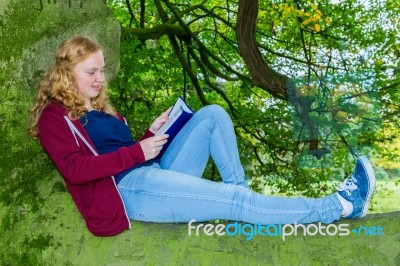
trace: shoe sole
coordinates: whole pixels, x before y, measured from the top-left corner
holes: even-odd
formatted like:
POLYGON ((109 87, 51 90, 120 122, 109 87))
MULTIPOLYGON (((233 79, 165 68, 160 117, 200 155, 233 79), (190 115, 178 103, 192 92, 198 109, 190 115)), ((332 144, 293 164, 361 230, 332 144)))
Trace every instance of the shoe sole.
POLYGON ((369 205, 374 191, 375 189, 376 181, 374 172, 372 166, 370 162, 365 155, 358 158, 362 163, 363 167, 365 170, 368 176, 369 182, 369 188, 366 200, 362 210, 362 213, 360 217, 364 217, 367 214, 369 205))

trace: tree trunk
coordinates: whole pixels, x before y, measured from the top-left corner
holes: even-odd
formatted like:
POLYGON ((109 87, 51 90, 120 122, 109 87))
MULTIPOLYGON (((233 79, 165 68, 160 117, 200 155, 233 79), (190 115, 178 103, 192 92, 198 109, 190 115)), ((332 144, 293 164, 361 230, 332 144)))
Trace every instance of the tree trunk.
POLYGON ((288 100, 295 108, 297 114, 303 123, 305 127, 309 132, 309 150, 315 152, 318 148, 318 136, 317 129, 309 114, 311 103, 297 96, 296 91, 296 87, 294 81, 287 77, 275 71, 265 62, 264 58, 259 49, 256 39, 256 32, 258 12, 258 0, 240 0, 236 28, 238 47, 241 55, 249 71, 253 86, 257 86, 264 89, 274 96, 281 99, 288 100))
MULTIPOLYGON (((308 226, 310 234, 306 236, 300 229, 296 237, 294 234, 284 237, 258 234, 251 238, 247 235, 217 235, 214 230, 211 236, 204 234, 204 226, 199 227, 198 234, 192 229, 189 236, 188 224, 163 224, 140 222, 132 222, 132 229, 116 236, 103 238, 93 236, 89 232, 67 192, 50 194, 51 188, 46 189, 47 199, 39 211, 24 213, 24 218, 14 225, 15 231, 2 232, 0 244, 5 265, 18 265, 17 261, 28 261, 38 265, 146 265, 295 265, 400 265, 400 228, 399 224, 400 212, 367 215, 364 219, 348 220, 344 219, 329 226, 329 235, 321 235, 314 229, 325 225, 314 224, 308 226), (340 225, 349 228, 349 235, 339 236, 335 231, 340 225)), ((215 222, 208 226, 216 228, 215 222)), ((322 227, 321 232, 328 232, 322 227)), ((52 180, 59 178, 56 174, 52 180)), ((247 233, 250 228, 247 224, 247 233)), ((227 225, 226 221, 220 223, 227 225)))
POLYGON ((256 40, 256 29, 258 13, 258 0, 240 0, 239 3, 238 15, 236 28, 238 47, 242 57, 249 70, 253 86, 257 86, 266 90, 276 97, 288 100, 288 94, 286 89, 286 85, 289 78, 274 71, 265 61, 259 49, 256 40))

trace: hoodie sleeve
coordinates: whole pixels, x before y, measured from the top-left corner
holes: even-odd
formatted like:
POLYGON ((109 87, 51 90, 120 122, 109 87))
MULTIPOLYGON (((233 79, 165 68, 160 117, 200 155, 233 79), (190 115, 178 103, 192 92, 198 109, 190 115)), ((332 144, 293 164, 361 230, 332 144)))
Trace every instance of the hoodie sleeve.
POLYGON ((72 184, 82 184, 94 180, 104 178, 108 178, 130 168, 136 164, 145 162, 144 154, 139 143, 133 145, 128 147, 123 147, 114 152, 98 156, 92 155, 88 148, 78 139, 80 146, 77 145, 75 138, 66 122, 61 114, 45 109, 42 114, 39 121, 39 136, 40 142, 44 149, 48 154, 63 177, 72 184))
POLYGON ((142 136, 140 140, 142 140, 153 136, 156 135, 149 130, 146 130, 146 131, 143 136, 142 136))

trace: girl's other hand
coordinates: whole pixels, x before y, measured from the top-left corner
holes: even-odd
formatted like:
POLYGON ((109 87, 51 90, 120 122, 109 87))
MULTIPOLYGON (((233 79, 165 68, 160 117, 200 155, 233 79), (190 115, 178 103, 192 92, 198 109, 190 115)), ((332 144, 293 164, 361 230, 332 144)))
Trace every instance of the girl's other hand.
POLYGON ((168 119, 169 118, 168 115, 172 107, 170 107, 167 111, 163 112, 159 117, 157 117, 151 125, 149 129, 151 132, 155 134, 168 119))
POLYGON ((163 146, 167 141, 167 138, 170 136, 167 134, 162 134, 164 135, 155 136, 147 138, 139 142, 140 144, 145 157, 146 162, 147 161, 156 157, 160 152, 163 146))

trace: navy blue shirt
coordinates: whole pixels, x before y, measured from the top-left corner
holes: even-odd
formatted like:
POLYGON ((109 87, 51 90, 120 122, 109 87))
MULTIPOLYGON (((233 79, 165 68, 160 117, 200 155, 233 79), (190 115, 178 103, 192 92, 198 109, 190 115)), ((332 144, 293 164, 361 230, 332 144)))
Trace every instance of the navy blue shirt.
MULTIPOLYGON (((97 150, 99 154, 104 154, 109 153, 115 151, 124 146, 130 146, 136 143, 133 138, 128 126, 117 118, 109 114, 95 110, 92 110, 81 117, 80 120, 97 150)), ((116 184, 130 171, 135 167, 131 167, 123 172, 115 175, 116 184)))

